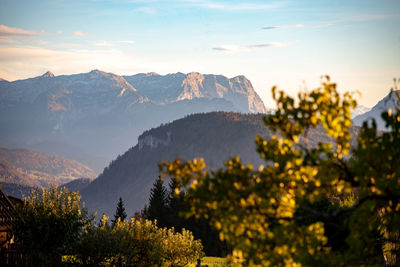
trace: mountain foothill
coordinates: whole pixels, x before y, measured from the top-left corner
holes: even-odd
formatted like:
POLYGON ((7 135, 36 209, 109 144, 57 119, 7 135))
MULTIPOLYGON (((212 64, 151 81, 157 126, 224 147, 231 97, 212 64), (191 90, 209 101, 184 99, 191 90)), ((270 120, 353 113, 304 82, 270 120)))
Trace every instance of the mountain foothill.
POLYGON ((48 188, 52 186, 59 186, 73 182, 78 185, 79 181, 97 177, 96 173, 88 167, 74 160, 62 157, 47 154, 25 149, 10 149, 0 148, 0 187, 8 194, 18 197, 27 196, 32 189, 48 188))

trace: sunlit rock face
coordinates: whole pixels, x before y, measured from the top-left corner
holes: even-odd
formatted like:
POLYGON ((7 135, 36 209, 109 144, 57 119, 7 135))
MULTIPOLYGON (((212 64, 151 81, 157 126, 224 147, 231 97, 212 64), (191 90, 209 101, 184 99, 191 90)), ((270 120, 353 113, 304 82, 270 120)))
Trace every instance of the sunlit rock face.
POLYGON ((35 150, 64 156, 75 159, 100 172, 110 160, 136 144, 138 135, 145 130, 194 113, 217 111, 234 111, 248 113, 264 113, 266 108, 249 81, 242 75, 229 79, 220 75, 202 74, 193 72, 188 74, 178 73, 161 76, 156 73, 139 74, 131 76, 122 76, 97 70, 86 73, 56 76, 49 71, 38 77, 11 82, 0 80, 0 146, 30 148, 35 150))
POLYGON ((165 139, 158 138, 151 135, 147 135, 138 139, 138 146, 139 150, 141 150, 146 147, 153 148, 157 148, 161 145, 164 146, 168 146, 171 142, 171 132, 166 132, 167 138, 165 139))
POLYGON ((266 111, 264 104, 252 86, 251 82, 245 76, 237 76, 230 79, 224 76, 208 74, 204 75, 196 72, 192 72, 187 74, 179 73, 164 75, 164 76, 153 73, 149 74, 139 74, 131 76, 123 76, 129 82, 143 95, 155 102, 162 104, 175 102, 185 100, 191 100, 197 98, 205 98, 207 99, 222 98, 232 103, 238 111, 249 113, 265 113, 266 111))

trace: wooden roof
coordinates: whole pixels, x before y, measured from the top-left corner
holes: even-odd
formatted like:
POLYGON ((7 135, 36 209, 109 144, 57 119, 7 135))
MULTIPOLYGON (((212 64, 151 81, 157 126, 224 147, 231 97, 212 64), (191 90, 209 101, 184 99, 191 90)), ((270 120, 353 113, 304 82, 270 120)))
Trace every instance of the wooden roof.
POLYGON ((10 200, 4 193, 0 188, 0 227, 8 227, 12 225, 16 222, 18 218, 18 214, 14 206, 10 200))

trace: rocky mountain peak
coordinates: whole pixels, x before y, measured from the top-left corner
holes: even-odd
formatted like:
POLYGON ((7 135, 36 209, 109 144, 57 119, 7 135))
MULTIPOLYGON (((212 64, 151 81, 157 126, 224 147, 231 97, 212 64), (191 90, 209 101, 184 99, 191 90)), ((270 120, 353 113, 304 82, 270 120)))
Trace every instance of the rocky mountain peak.
POLYGON ((187 74, 187 77, 190 78, 200 78, 204 77, 203 75, 197 72, 191 72, 187 74))
POLYGON ((394 113, 396 109, 400 107, 400 90, 393 90, 391 91, 373 107, 367 112, 363 114, 357 116, 353 118, 353 123, 354 125, 361 126, 365 120, 366 121, 373 119, 375 120, 377 124, 377 128, 380 130, 387 130, 387 129, 383 120, 381 117, 382 113, 389 110, 390 108, 394 113))
POLYGON ((109 76, 109 73, 107 73, 103 71, 101 71, 97 69, 91 71, 87 74, 95 76, 99 77, 97 76, 107 76, 105 77, 109 76))
POLYGON ((239 75, 234 77, 230 80, 232 80, 244 82, 242 81, 248 81, 248 79, 243 75, 239 75))
POLYGON ((195 72, 190 72, 182 82, 183 92, 178 96, 178 100, 183 100, 188 99, 199 98, 204 97, 203 91, 204 91, 203 85, 204 77, 202 74, 195 72))
POLYGON ((158 73, 154 72, 149 72, 148 74, 147 72, 145 76, 147 77, 156 76, 160 76, 158 73))
POLYGON ((55 77, 53 73, 50 71, 48 71, 41 76, 43 78, 51 78, 55 77))
POLYGON ((164 75, 160 75, 138 74, 130 76, 123 76, 128 82, 138 90, 138 92, 146 96, 152 101, 163 104, 198 99, 223 99, 231 103, 236 109, 234 110, 242 112, 265 113, 265 108, 263 103, 253 88, 251 83, 246 77, 242 75, 232 78, 228 78, 222 75, 207 74, 203 74, 196 72, 191 72, 186 74, 180 72, 164 75))

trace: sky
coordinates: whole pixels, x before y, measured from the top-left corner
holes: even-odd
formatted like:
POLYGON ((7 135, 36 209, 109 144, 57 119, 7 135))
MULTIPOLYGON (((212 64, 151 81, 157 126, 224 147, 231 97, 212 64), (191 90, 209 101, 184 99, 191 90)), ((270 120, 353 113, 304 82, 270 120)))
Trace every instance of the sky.
POLYGON ((121 75, 129 75, 144 72, 155 72, 162 74, 181 72, 186 73, 194 71, 206 74, 219 74, 229 77, 244 75, 249 79, 268 108, 275 108, 270 88, 275 85, 293 95, 302 90, 311 89, 318 86, 323 75, 330 75, 332 81, 336 82, 340 91, 360 92, 359 103, 370 108, 387 94, 394 83, 393 78, 400 78, 400 0, 394 0, 345 0, 313 1, 201 0, 57 0, 46 1, 35 0, 0 0, 0 78, 10 81, 38 76, 49 70, 56 75, 81 73, 96 69, 121 75))

